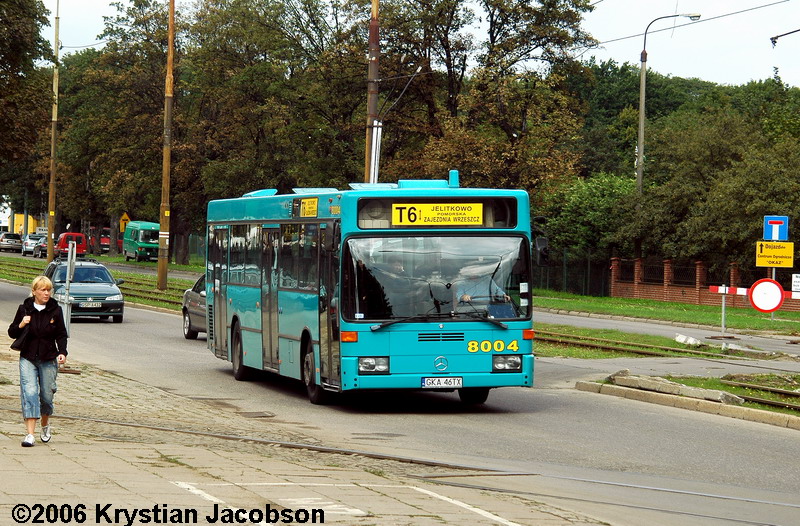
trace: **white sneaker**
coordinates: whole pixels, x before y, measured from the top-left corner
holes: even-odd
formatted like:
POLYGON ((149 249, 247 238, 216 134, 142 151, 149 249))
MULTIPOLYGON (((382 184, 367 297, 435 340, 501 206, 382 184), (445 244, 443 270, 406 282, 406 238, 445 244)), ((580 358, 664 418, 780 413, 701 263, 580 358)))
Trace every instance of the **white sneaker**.
POLYGON ((27 434, 21 443, 22 447, 30 447, 34 446, 35 442, 35 438, 33 434, 27 434))
POLYGON ((45 443, 49 442, 51 438, 50 425, 46 425, 41 428, 41 432, 40 437, 42 442, 45 443))

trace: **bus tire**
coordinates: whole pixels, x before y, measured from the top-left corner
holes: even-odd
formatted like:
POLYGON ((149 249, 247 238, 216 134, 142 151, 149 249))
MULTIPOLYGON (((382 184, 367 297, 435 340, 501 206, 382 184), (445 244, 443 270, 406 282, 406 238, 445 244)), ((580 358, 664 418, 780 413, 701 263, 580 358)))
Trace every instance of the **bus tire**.
POLYGON ((315 383, 315 377, 314 354, 311 346, 309 343, 303 357, 302 375, 309 400, 312 404, 319 405, 325 404, 327 399, 327 392, 320 386, 315 383))
POLYGON ((462 403, 470 405, 479 405, 484 404, 487 400, 489 392, 489 388, 481 387, 479 388, 464 388, 458 389, 459 397, 462 403))
POLYGON ((233 344, 231 362, 232 360, 232 369, 234 378, 238 381, 245 381, 249 379, 249 370, 243 363, 243 351, 241 335, 240 331, 238 330, 238 326, 235 326, 233 332, 233 344))

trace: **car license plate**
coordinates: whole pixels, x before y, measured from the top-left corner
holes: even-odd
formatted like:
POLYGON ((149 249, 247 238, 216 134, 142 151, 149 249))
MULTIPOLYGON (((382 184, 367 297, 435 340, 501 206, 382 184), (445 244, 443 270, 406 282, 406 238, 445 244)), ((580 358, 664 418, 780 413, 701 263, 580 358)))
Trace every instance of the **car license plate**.
POLYGON ((98 302, 82 302, 77 305, 81 308, 98 308, 102 306, 102 303, 98 302))
POLYGON ((421 380, 421 388, 461 388, 463 385, 463 377, 423 377, 421 380))

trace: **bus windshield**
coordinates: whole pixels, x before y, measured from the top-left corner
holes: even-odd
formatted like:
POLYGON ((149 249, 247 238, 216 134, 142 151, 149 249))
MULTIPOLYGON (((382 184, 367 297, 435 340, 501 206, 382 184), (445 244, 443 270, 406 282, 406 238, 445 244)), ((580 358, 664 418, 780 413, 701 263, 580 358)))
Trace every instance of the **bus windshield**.
POLYGON ((516 236, 431 236, 351 238, 347 241, 343 255, 342 314, 349 321, 370 321, 409 318, 411 322, 427 318, 448 317, 459 320, 469 320, 481 317, 508 319, 530 318, 529 257, 530 248, 524 238, 516 236))

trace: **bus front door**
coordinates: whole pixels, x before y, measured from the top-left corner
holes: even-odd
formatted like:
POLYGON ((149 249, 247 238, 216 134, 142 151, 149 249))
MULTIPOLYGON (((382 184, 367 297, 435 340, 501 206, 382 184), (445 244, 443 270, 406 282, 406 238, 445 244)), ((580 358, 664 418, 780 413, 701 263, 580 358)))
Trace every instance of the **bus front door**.
POLYGON ((209 249, 210 262, 213 266, 213 331, 214 351, 215 355, 221 358, 228 359, 227 310, 226 304, 227 294, 228 240, 228 228, 218 228, 213 230, 213 241, 209 249))
POLYGON ((264 228, 262 231, 261 294, 262 336, 263 368, 277 373, 279 367, 278 350, 278 318, 277 287, 278 283, 277 264, 277 251, 279 243, 279 228, 264 228))

